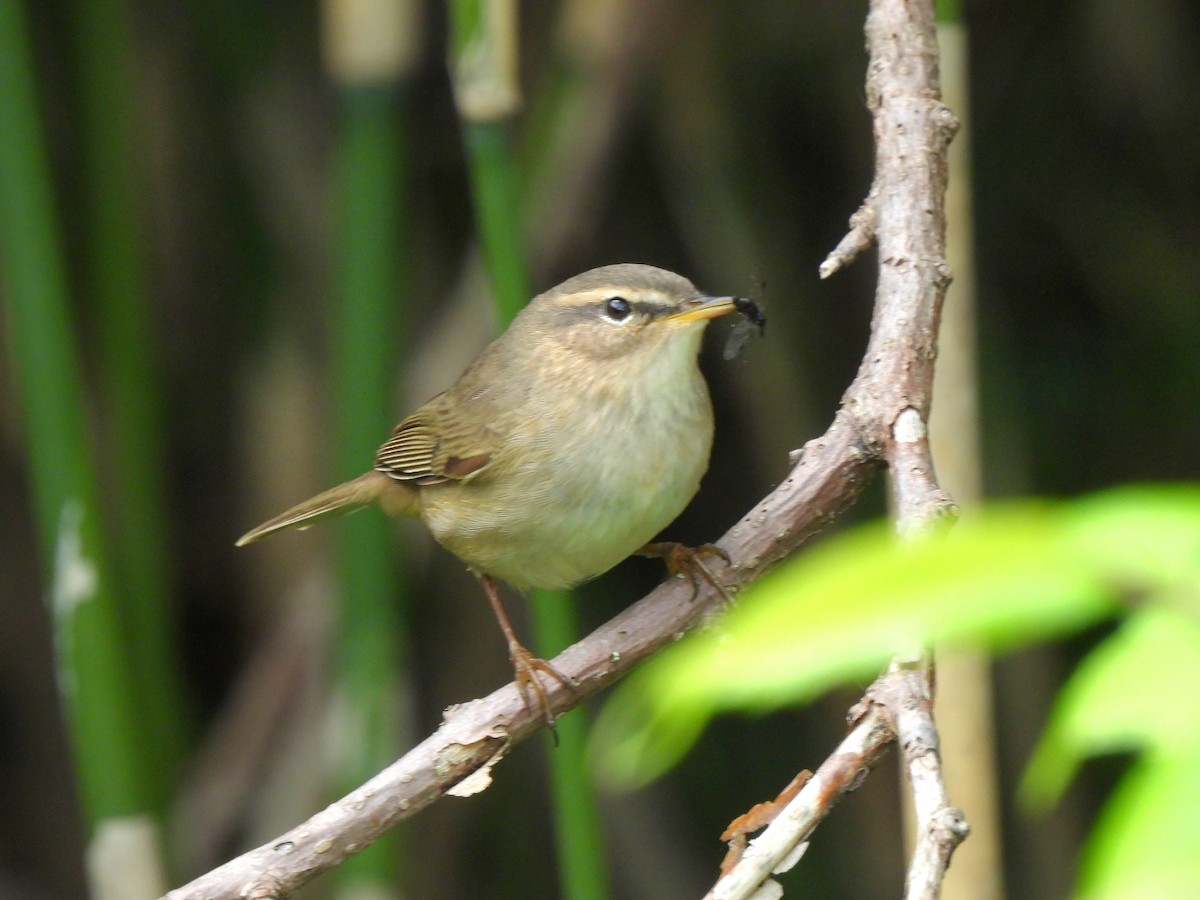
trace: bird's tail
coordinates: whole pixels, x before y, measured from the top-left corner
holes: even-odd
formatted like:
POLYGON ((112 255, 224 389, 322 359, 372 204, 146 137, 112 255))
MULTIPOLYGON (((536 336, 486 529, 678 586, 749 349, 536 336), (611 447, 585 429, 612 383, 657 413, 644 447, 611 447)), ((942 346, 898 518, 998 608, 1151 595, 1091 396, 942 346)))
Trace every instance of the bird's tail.
POLYGON ((409 511, 404 499, 415 499, 415 492, 409 486, 401 484, 380 472, 372 470, 357 478, 329 489, 293 507, 247 532, 236 542, 236 546, 243 546, 275 532, 289 528, 306 528, 319 520, 337 513, 346 514, 378 501, 391 514, 402 514, 409 511), (390 496, 397 491, 405 493, 407 498, 390 496))

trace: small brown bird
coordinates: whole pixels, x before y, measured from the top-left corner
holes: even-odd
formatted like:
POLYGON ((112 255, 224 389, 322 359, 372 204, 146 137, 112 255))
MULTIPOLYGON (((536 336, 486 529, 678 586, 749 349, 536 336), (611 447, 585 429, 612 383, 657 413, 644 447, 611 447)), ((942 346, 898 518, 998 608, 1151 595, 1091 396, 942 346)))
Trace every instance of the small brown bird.
POLYGON ((379 450, 372 471, 309 499, 243 535, 239 547, 288 527, 305 527, 320 517, 377 503, 388 514, 420 517, 439 543, 462 560, 481 581, 507 641, 520 689, 533 691, 548 722, 554 721, 545 693, 534 672, 538 669, 573 687, 575 682, 523 648, 505 615, 494 578, 519 588, 568 588, 602 573, 640 549, 689 504, 709 463, 714 420, 708 390, 696 360, 707 320, 744 308, 747 301, 731 297, 706 297, 680 275, 646 265, 620 264, 589 270, 534 298, 452 386, 403 420, 379 450))

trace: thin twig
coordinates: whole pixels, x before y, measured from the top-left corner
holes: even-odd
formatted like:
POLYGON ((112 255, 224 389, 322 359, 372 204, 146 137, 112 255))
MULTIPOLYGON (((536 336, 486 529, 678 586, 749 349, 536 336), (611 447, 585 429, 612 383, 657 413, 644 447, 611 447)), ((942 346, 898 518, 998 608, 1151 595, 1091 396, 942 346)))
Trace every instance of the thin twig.
POLYGON ((932 900, 940 895, 942 883, 954 849, 967 837, 969 830, 963 813, 950 805, 941 768, 938 734, 932 715, 931 673, 926 659, 922 658, 914 664, 893 663, 887 675, 879 679, 870 690, 871 699, 886 709, 903 753, 905 767, 911 786, 917 825, 916 843, 906 879, 905 900, 932 900))
POLYGON ((873 186, 867 198, 849 220, 850 229, 819 267, 819 278, 827 279, 853 261, 858 254, 868 249, 875 242, 875 210, 874 203, 877 189, 873 186))
POLYGON ((772 875, 789 869, 799 857, 803 843, 841 797, 858 786, 895 738, 886 714, 880 706, 869 706, 837 748, 825 761, 795 797, 749 846, 736 865, 714 885, 704 900, 744 900, 756 894, 772 875))

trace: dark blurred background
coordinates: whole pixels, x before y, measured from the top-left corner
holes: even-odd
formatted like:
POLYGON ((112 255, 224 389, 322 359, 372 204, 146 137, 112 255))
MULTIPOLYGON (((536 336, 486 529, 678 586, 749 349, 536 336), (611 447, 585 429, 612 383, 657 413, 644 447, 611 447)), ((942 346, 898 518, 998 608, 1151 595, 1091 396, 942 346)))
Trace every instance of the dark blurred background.
MULTIPOLYGON (((332 720, 323 662, 330 646, 330 526, 235 551, 243 530, 334 480, 330 453, 334 158, 344 101, 322 62, 322 21, 317 3, 146 0, 113 6, 131 18, 134 158, 154 381, 160 395, 170 604, 188 708, 188 751, 175 787, 177 877, 191 876, 293 824, 333 796, 319 773, 326 744, 351 740, 332 720), (248 746, 257 754, 253 776, 225 795, 220 780, 248 746)), ((727 327, 714 326, 704 361, 718 409, 713 465, 700 495, 669 535, 692 543, 716 538, 787 472, 787 452, 827 427, 864 347, 874 284, 871 256, 825 283, 815 273, 870 185, 873 146, 864 97, 863 2, 603 2, 522 3, 520 66, 526 106, 512 126, 531 279, 537 291, 591 266, 630 260, 676 269, 712 292, 761 292, 770 320, 767 337, 729 363, 718 352, 727 327)), ((1187 0, 976 0, 962 4, 968 35, 984 481, 989 495, 1072 494, 1130 480, 1195 478, 1200 418, 1200 6, 1187 0)), ((15 376, 7 334, 0 353, 0 781, 0 896, 83 897, 83 822, 58 700, 15 376)), ((449 383, 497 329, 475 245, 471 191, 446 61, 447 25, 441 3, 420 4, 415 61, 394 91, 407 172, 395 192, 404 261, 397 283, 395 420, 449 383)), ((841 735, 853 688, 803 710, 717 723, 678 771, 637 796, 601 796, 614 894, 622 897, 693 898, 712 883, 727 822, 823 759, 841 735)), ((536 740, 516 750, 481 797, 444 800, 404 826, 410 897, 556 897, 544 764, 549 742, 536 740)), ((1067 896, 1087 823, 1122 763, 1093 764, 1056 814, 1029 820, 1008 802, 1059 683, 1088 640, 1007 657, 997 665, 996 723, 1008 895, 1030 899, 1067 896)), ((94 113, 77 42, 81 4, 44 0, 27 8, 101 488, 109 511, 122 503, 105 477, 107 422, 119 403, 94 375, 101 315, 90 297, 83 128, 94 113)), ((471 578, 416 527, 398 527, 408 603, 403 641, 412 649, 403 702, 410 743, 436 726, 444 706, 486 693, 510 676, 502 644, 471 578)), ((823 825, 792 883, 812 897, 896 897, 904 875, 893 762, 887 763, 823 825)), ((658 581, 660 566, 637 559, 579 590, 583 626, 601 623, 658 581)), ((850 516, 880 513, 878 488, 850 516)))

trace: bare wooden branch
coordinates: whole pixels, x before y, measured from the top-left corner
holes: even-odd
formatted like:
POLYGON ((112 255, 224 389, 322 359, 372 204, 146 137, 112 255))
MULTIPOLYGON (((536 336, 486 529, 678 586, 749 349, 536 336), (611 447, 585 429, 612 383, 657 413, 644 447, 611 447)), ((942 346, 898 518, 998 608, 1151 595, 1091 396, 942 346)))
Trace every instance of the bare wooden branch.
MULTIPOLYGON (((927 423, 942 303, 951 275, 945 260, 945 226, 946 152, 958 122, 941 102, 933 4, 878 0, 872 3, 866 27, 870 59, 867 92, 875 123, 877 169, 873 190, 880 264, 876 317, 889 296, 904 296, 900 304, 917 315, 919 324, 906 337, 913 342, 910 368, 893 387, 906 395, 908 402, 888 422, 887 457, 897 531, 908 539, 929 531, 937 520, 954 511, 953 503, 937 483, 927 439, 927 423)), ((904 756, 905 767, 913 792, 917 825, 916 845, 906 881, 905 900, 936 900, 953 850, 969 833, 962 813, 948 804, 932 711, 932 663, 925 657, 912 666, 894 662, 891 673, 874 686, 876 700, 887 708, 904 756)))
MULTIPOLYGON (((443 796, 455 785, 544 726, 540 714, 531 714, 511 683, 483 698, 447 710, 443 726, 375 778, 284 835, 231 861, 167 895, 174 900, 258 897, 263 900, 287 897, 302 884, 362 849, 391 827, 443 796)), ((859 494, 876 462, 860 445, 846 417, 840 414, 824 436, 806 445, 788 478, 717 542, 735 562, 725 569, 715 560, 709 563, 731 593, 753 580, 772 564, 817 533, 859 494)), ((555 667, 573 675, 581 684, 576 692, 548 683, 550 703, 557 712, 565 711, 627 673, 635 664, 679 634, 692 630, 719 610, 724 601, 716 591, 704 584, 693 601, 692 583, 673 578, 553 660, 555 667)))
POLYGON ((938 733, 933 718, 931 672, 926 658, 911 664, 893 663, 888 674, 877 681, 868 692, 871 700, 885 708, 901 748, 913 796, 917 826, 916 843, 906 879, 905 900, 932 900, 940 896, 941 886, 954 849, 968 836, 969 830, 963 813, 950 805, 941 768, 938 733))
MULTIPOLYGON (((970 834, 963 813, 950 805, 942 771, 937 729, 933 717, 933 671, 931 654, 918 652, 912 661, 896 657, 886 677, 881 679, 867 692, 870 699, 886 708, 901 749, 915 807, 916 841, 905 885, 905 900, 937 900, 954 849, 970 834)), ((935 480, 924 420, 910 407, 898 417, 888 452, 896 527, 902 537, 913 539, 932 531, 939 518, 957 512, 952 502, 935 480)))
POLYGON ((841 796, 857 787, 895 739, 888 717, 880 706, 863 706, 864 711, 849 733, 792 800, 756 839, 752 841, 736 865, 713 886, 704 900, 745 900, 756 895, 772 875, 786 871, 798 860, 803 844, 841 796))
POLYGON ((903 410, 897 419, 887 454, 896 527, 902 537, 912 538, 931 531, 941 520, 957 516, 957 508, 950 496, 939 487, 934 473, 925 420, 914 408, 903 410))
MULTIPOLYGON (((821 266, 821 277, 831 276, 875 240, 879 249, 879 275, 870 344, 858 374, 843 399, 843 410, 851 415, 864 447, 888 463, 896 529, 906 539, 926 533, 941 519, 955 514, 954 503, 936 482, 926 430, 941 305, 951 277, 945 259, 946 150, 958 123, 940 101, 933 3, 873 0, 866 27, 869 56, 867 95, 874 122, 876 169, 870 193, 851 221, 851 230, 821 266)), ((826 791, 821 773, 839 771, 849 758, 861 773, 894 740, 899 740, 916 805, 918 839, 906 882, 907 900, 937 898, 952 852, 969 831, 961 811, 950 806, 941 772, 937 733, 932 714, 932 673, 929 659, 919 651, 909 660, 899 657, 865 694, 866 712, 841 745, 788 807, 749 847, 739 862, 716 883, 709 896, 715 899, 752 897, 795 853, 844 790, 826 791), (847 746, 862 753, 846 756, 847 746)))
MULTIPOLYGON (((868 18, 868 102, 874 118, 876 173, 870 195, 854 219, 854 231, 831 256, 829 274, 875 238, 879 247, 880 272, 870 342, 857 375, 829 429, 802 449, 789 476, 717 542, 733 561, 729 567, 711 564, 731 594, 761 575, 777 561, 803 545, 857 498, 874 469, 890 464, 900 532, 916 533, 951 506, 937 487, 924 436, 941 305, 950 276, 944 260, 945 152, 956 122, 939 98, 932 2, 873 0, 868 18)), ((173 900, 232 898, 277 900, 369 844, 390 827, 458 787, 459 794, 483 789, 488 771, 513 746, 544 726, 540 715, 531 714, 511 683, 484 698, 447 710, 443 726, 378 776, 284 835, 233 860, 168 895, 173 900)), ((910 779, 940 784, 932 718, 927 716, 928 682, 916 688, 902 667, 881 677, 901 683, 872 689, 850 735, 776 820, 803 841, 836 798, 852 787, 897 733, 906 750, 910 779)), ((724 602, 719 592, 704 584, 693 600, 692 586, 674 578, 556 658, 553 664, 582 683, 577 692, 549 684, 551 706, 562 712, 615 681, 653 651, 714 615, 724 602)), ((960 815, 945 802, 943 788, 922 793, 920 871, 914 858, 911 897, 934 897, 954 846, 964 833, 960 815)), ((762 835, 745 856, 769 855, 757 849, 762 835)))
POLYGON ((825 280, 848 265, 862 252, 868 249, 875 241, 875 213, 874 200, 877 189, 874 185, 866 200, 850 218, 850 229, 835 248, 828 255, 819 268, 819 277, 825 280))
POLYGON ((932 715, 932 696, 929 665, 922 655, 910 662, 896 660, 868 689, 862 701, 850 712, 851 731, 811 778, 758 837, 751 841, 739 860, 715 884, 704 900, 750 900, 776 875, 787 871, 798 861, 813 831, 841 798, 861 783, 894 741, 899 742, 912 788, 919 830, 917 844, 906 880, 905 900, 930 900, 939 896, 942 881, 954 849, 970 832, 962 812, 949 804, 938 758, 938 738, 932 715))

